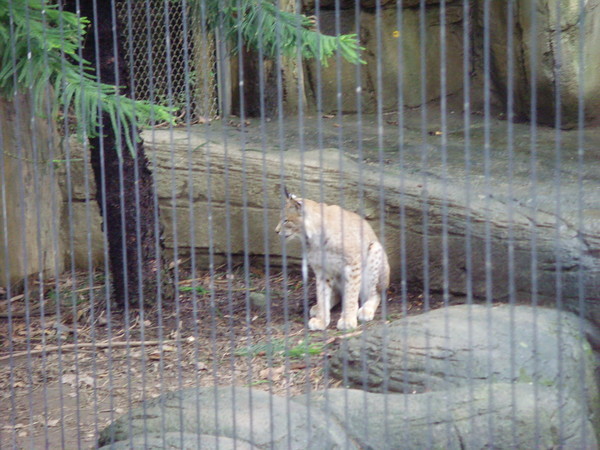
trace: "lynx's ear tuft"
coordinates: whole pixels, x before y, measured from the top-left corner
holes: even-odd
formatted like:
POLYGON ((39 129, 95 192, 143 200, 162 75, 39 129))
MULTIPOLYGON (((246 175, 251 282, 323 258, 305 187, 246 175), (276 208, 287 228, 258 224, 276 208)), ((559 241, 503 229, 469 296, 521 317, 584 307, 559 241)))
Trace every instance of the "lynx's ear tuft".
POLYGON ((301 199, 299 199, 296 195, 292 194, 288 191, 286 186, 284 186, 284 192, 288 200, 290 200, 299 205, 303 204, 302 203, 301 199))
POLYGON ((296 200, 297 198, 297 196, 293 194, 288 191, 286 186, 284 186, 284 192, 286 197, 291 200, 296 200))

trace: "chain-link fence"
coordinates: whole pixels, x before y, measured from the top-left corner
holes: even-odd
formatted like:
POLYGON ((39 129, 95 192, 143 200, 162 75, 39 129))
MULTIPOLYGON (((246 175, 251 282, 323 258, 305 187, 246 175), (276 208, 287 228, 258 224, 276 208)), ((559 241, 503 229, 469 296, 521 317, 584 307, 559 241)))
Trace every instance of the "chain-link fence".
POLYGON ((185 117, 188 113, 192 122, 211 120, 219 116, 216 86, 216 59, 214 39, 212 33, 202 33, 198 22, 200 18, 194 15, 186 2, 166 2, 159 0, 138 2, 119 1, 116 6, 120 22, 124 25, 121 29, 121 39, 127 42, 125 60, 130 72, 135 98, 174 108, 180 122, 185 121, 185 117))
POLYGON ((600 4, 596 1, 368 1, 66 0, 58 2, 0 0, 0 448, 534 448, 597 449, 600 436, 600 33, 600 4), (116 97, 116 83, 129 95, 116 97))

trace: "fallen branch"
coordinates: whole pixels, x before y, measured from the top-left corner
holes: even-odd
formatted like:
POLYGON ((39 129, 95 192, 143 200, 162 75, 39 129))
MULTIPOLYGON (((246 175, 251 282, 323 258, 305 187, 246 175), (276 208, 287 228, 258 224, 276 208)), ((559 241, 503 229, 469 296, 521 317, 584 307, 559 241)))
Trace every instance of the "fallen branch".
POLYGON ((6 361, 12 358, 16 358, 29 355, 31 356, 41 354, 45 352, 48 353, 56 351, 76 351, 80 349, 92 348, 95 349, 112 348, 146 346, 152 346, 164 344, 173 344, 179 342, 176 340, 165 340, 161 341, 157 340, 152 340, 150 341, 126 341, 108 342, 90 343, 68 344, 57 346, 48 346, 41 349, 17 352, 4 356, 0 356, 0 362, 6 361))
POLYGON ((356 330, 358 331, 350 332, 340 335, 331 337, 324 342, 324 345, 328 345, 337 341, 339 341, 353 337, 358 336, 362 334, 364 330, 356 330))

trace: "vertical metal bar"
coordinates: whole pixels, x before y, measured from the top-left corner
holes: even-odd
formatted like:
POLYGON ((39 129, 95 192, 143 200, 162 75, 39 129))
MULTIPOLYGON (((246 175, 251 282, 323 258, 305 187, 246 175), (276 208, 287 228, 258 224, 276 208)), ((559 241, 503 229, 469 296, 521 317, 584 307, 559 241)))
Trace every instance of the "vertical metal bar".
MULTIPOLYGON (((276 55, 275 59, 276 73, 277 101, 277 133, 279 160, 279 169, 278 177, 280 184, 278 191, 280 201, 279 203, 280 209, 283 209, 286 201, 284 192, 285 180, 285 175, 284 154, 286 147, 284 133, 284 116, 283 105, 284 91, 282 75, 282 57, 281 44, 282 34, 279 8, 276 8, 275 37, 276 55)), ((287 247, 285 243, 285 236, 280 236, 282 276, 284 333, 286 337, 290 335, 289 313, 289 300, 288 287, 289 279, 287 247)), ((287 384, 286 395, 286 428, 288 432, 286 441, 288 448, 292 445, 291 426, 290 383, 289 363, 286 359, 286 380, 287 384)), ((318 22, 318 0, 315 5, 318 22)), ((289 344, 287 338, 284 345, 287 351, 289 344)))
MULTIPOLYGON (((448 140, 447 81, 447 23, 446 0, 441 0, 439 8, 440 33, 439 37, 440 47, 440 134, 441 158, 442 172, 441 176, 442 180, 441 218, 442 224, 442 251, 443 303, 445 311, 444 328, 444 344, 447 349, 451 348, 450 339, 450 321, 448 308, 450 304, 449 271, 449 257, 448 202, 448 140)), ((452 446, 454 433, 453 424, 452 405, 455 398, 453 394, 453 385, 447 381, 444 387, 446 391, 446 408, 447 412, 445 429, 448 449, 452 446)), ((451 367, 449 358, 446 358, 444 366, 447 374, 450 374, 451 367)))
MULTIPOLYGON (((408 311, 408 276, 407 265, 408 261, 407 248, 407 228, 406 205, 406 182, 405 141, 404 128, 405 124, 404 101, 404 68, 405 64, 403 43, 405 38, 403 5, 402 0, 396 0, 396 23, 398 40, 397 41, 398 68, 397 79, 398 101, 398 151, 399 183, 399 214, 400 236, 400 278, 401 288, 402 318, 406 318, 408 311)), ((408 392, 409 375, 408 368, 408 323, 404 319, 402 333, 402 392, 408 392)), ((410 428, 405 420, 401 424, 403 440, 407 441, 410 435, 410 428)), ((408 410, 408 395, 403 395, 403 403, 405 410, 408 410)))
MULTIPOLYGON (((139 298, 139 314, 141 350, 142 358, 145 358, 146 351, 145 342, 145 323, 143 278, 142 271, 141 220, 139 183, 136 181, 134 195, 136 204, 135 225, 137 264, 137 287, 139 298)), ((125 27, 127 31, 127 35, 122 37, 126 42, 128 50, 125 54, 129 57, 127 63, 129 67, 129 86, 132 99, 136 99, 136 83, 135 70, 133 28, 134 29, 131 1, 126 1, 126 23, 122 23, 125 27)), ((141 364, 141 372, 142 396, 145 397, 146 379, 146 364, 141 364)), ((140 180, 139 165, 139 158, 136 157, 134 164, 134 176, 137 181, 140 180)), ((131 130, 131 140, 135 143, 138 137, 138 131, 134 125, 131 130)), ((145 446, 148 446, 147 435, 146 431, 143 437, 145 446)), ((144 432, 146 429, 146 420, 144 420, 144 432)), ((145 411, 145 404, 142 406, 145 411)))
POLYGON ((531 227, 531 261, 530 266, 531 296, 531 304, 533 308, 533 340, 532 344, 534 357, 533 366, 534 379, 533 383, 534 397, 534 436, 535 442, 539 442, 540 434, 540 419, 538 409, 540 370, 538 354, 538 340, 537 336, 538 330, 537 316, 538 296, 538 283, 537 228, 538 199, 537 186, 538 181, 537 170, 537 133, 538 108, 537 91, 538 66, 540 62, 538 58, 538 42, 540 29, 538 25, 538 12, 536 2, 531 2, 530 9, 531 30, 529 42, 530 50, 530 117, 530 163, 531 227))
MULTIPOLYGON (((429 223, 430 207, 428 174, 429 164, 429 146, 427 136, 428 115, 427 106, 427 73, 428 69, 427 62, 427 14, 426 7, 428 3, 424 0, 419 1, 419 46, 420 84, 421 142, 421 162, 422 184, 421 203, 423 240, 422 245, 423 257, 423 292, 424 312, 430 311, 430 287, 429 260, 430 256, 429 245, 429 223)), ((433 434, 432 423, 428 421, 427 447, 431 447, 433 443, 433 434)), ((425 374, 430 375, 430 352, 428 351, 425 357, 425 374)), ((429 419, 432 415, 432 407, 431 400, 428 396, 426 403, 426 414, 429 419)), ((430 337, 427 333, 425 340, 428 348, 430 337)))
MULTIPOLYGON (((583 254, 585 247, 584 237, 586 233, 585 224, 586 192, 583 181, 584 167, 586 149, 584 128, 585 122, 585 98, 584 93, 585 79, 584 70, 578 70, 578 83, 577 158, 577 186, 578 190, 577 217, 577 225, 580 253, 578 257, 579 263, 577 269, 578 277, 579 329, 581 337, 585 335, 586 299, 586 290, 585 281, 586 277, 583 254)), ((578 56, 577 60, 579 68, 585 68, 585 57, 587 7, 588 2, 584 0, 579 0, 578 41, 578 56)), ((585 375, 585 360, 581 357, 579 374, 582 398, 587 398, 588 387, 585 375)), ((583 448, 587 447, 590 438, 587 434, 587 429, 584 425, 587 419, 586 409, 582 407, 581 428, 581 440, 583 448)), ((585 341, 581 340, 582 348, 585 341)))
MULTIPOLYGON (((112 288, 110 278, 107 229, 103 227, 102 237, 103 249, 105 281, 104 291, 106 318, 107 341, 112 344, 113 330, 111 299, 112 288)), ((109 344, 107 351, 108 366, 107 370, 108 374, 108 388, 110 392, 108 409, 110 422, 115 419, 115 400, 112 394, 115 380, 114 377, 114 357, 112 345, 109 344)), ((95 150, 99 153, 101 180, 100 186, 96 186, 97 191, 99 190, 101 194, 102 211, 107 211, 106 196, 106 170, 104 162, 104 140, 99 140, 99 148, 95 150)), ((100 55, 99 32, 97 20, 93 20, 91 24, 94 37, 94 54, 100 55)), ((98 124, 101 129, 104 125, 103 115, 102 113, 103 109, 101 101, 101 92, 100 81, 97 85, 98 105, 98 124)), ((93 0, 93 13, 94 17, 98 17, 98 8, 97 1, 93 0)), ((97 74, 100 70, 100 61, 97 57, 94 69, 97 74)), ((111 443, 116 437, 111 433, 111 443)))
MULTIPOLYGON (((73 211, 73 199, 72 194, 73 190, 71 162, 72 158, 70 142, 68 138, 69 134, 68 105, 65 105, 64 116, 64 127, 63 132, 65 137, 63 144, 65 154, 66 172, 67 211, 68 244, 70 259, 70 274, 73 287, 77 286, 74 255, 75 250, 73 236, 74 232, 73 211)), ((80 405, 81 407, 79 392, 79 353, 77 349, 74 353, 75 377, 75 411, 77 427, 77 445, 81 446, 80 421, 80 405)), ((74 344, 76 348, 78 344, 78 334, 76 293, 72 291, 70 295, 71 305, 71 313, 73 317, 73 324, 72 328, 74 344)), ((66 53, 63 47, 61 49, 61 70, 65 72, 66 53)), ((66 35, 64 28, 64 23, 61 16, 59 20, 59 26, 62 37, 66 35)), ((57 303, 61 302, 60 296, 57 292, 57 303)), ((59 3, 59 11, 64 11, 59 3)), ((61 332, 57 334, 61 339, 61 332)), ((65 41, 63 37, 63 45, 65 41)))
MULTIPOLYGON (((516 371, 517 367, 516 352, 517 354, 515 320, 516 291, 515 266, 515 249, 514 226, 515 203, 514 180, 515 161, 514 148, 514 95, 515 83, 514 79, 515 63, 514 39, 515 27, 515 0, 508 0, 507 5, 507 108, 506 114, 507 122, 508 182, 508 196, 507 205, 508 227, 507 251, 509 302, 510 308, 510 320, 511 326, 509 331, 510 347, 510 371, 511 379, 516 379, 517 375, 516 371)), ((517 446, 517 401, 515 384, 511 384, 511 429, 513 445, 517 446)))
MULTIPOLYGON (((182 323, 181 302, 179 286, 180 277, 179 256, 179 228, 175 171, 175 145, 174 128, 171 122, 168 129, 169 135, 170 158, 171 210, 172 240, 173 238, 173 270, 174 296, 173 301, 175 308, 177 360, 181 362, 182 356, 181 330, 182 323)), ((170 0, 163 0, 163 11, 165 35, 165 48, 167 79, 167 104, 170 109, 174 109, 173 71, 172 56, 172 49, 171 34, 172 32, 170 0)), ((178 418, 180 426, 179 433, 180 444, 183 448, 184 443, 183 432, 184 428, 183 403, 183 399, 180 395, 179 400, 180 409, 178 418)), ((178 362, 176 375, 178 390, 183 389, 183 380, 182 365, 178 362)), ((171 309, 173 305, 171 302, 171 309)))
MULTIPOLYGON (((473 299, 473 248, 472 243, 473 231, 471 210, 472 198, 471 171, 472 162, 471 145, 471 116, 472 112, 471 97, 471 84, 470 73, 472 69, 472 35, 473 25, 471 20, 472 12, 470 0, 463 0, 463 31, 462 35, 463 47, 463 63, 462 67, 463 73, 463 108, 464 166, 465 174, 464 178, 465 206, 466 211, 465 218, 465 260, 464 264, 466 301, 468 308, 467 338, 468 346, 472 347, 474 342, 473 333, 472 311, 473 299)), ((469 375, 473 373, 474 361, 473 355, 469 353, 466 363, 469 376, 468 388, 469 410, 469 437, 471 442, 477 442, 474 438, 478 432, 475 425, 474 396, 474 386, 469 375)))
MULTIPOLYGON (((491 219, 490 215, 491 199, 491 144, 490 140, 491 122, 491 77, 490 73, 491 59, 490 0, 485 0, 483 14, 483 68, 484 84, 483 88, 484 100, 484 204, 485 213, 484 232, 485 240, 484 244, 485 264, 485 297, 487 309, 487 341, 488 355, 486 363, 486 368, 488 376, 488 411, 494 411, 493 383, 492 376, 494 369, 492 352, 494 337, 492 315, 492 306, 494 302, 493 291, 493 269, 491 219)), ((489 413, 487 427, 489 445, 494 446, 494 425, 492 415, 489 413)))
POLYGON ((554 52, 553 70, 554 80, 554 108, 555 120, 554 124, 555 130, 555 164, 553 178, 555 201, 555 273, 555 282, 557 321, 557 369, 558 373, 557 388, 558 422, 558 441, 561 446, 565 440, 565 416, 564 409, 559 406, 564 404, 564 391, 565 387, 564 378, 565 365, 563 359, 564 355, 563 338, 563 289, 561 227, 562 210, 561 206, 562 186, 561 174, 562 158, 562 134, 561 130, 562 122, 562 66, 563 62, 562 47, 562 11, 561 2, 557 2, 555 11, 556 19, 553 32, 550 38, 554 52))

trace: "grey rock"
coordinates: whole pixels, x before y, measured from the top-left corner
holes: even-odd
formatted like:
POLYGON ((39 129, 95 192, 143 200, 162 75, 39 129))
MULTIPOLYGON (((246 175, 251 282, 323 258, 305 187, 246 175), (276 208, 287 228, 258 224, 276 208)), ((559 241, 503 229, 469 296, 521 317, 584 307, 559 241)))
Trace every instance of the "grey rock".
POLYGON ((598 448, 591 423, 585 417, 585 407, 569 396, 563 397, 555 387, 541 386, 535 389, 529 384, 492 383, 418 394, 380 394, 351 389, 334 389, 299 397, 286 399, 251 389, 225 387, 192 389, 171 393, 147 403, 145 409, 137 408, 118 420, 102 431, 98 444, 106 448, 147 448, 159 448, 166 442, 170 448, 215 448, 218 439, 219 448, 310 448, 328 449, 341 448, 551 448, 598 448))
POLYGON ((375 394, 353 389, 336 389, 317 394, 312 400, 312 405, 320 407, 343 425, 353 439, 362 448, 457 448, 473 449, 490 448, 537 448, 550 449, 558 447, 576 449, 597 447, 597 441, 590 421, 585 419, 585 408, 572 398, 561 398, 557 389, 543 386, 535 391, 531 385, 519 384, 493 383, 489 385, 479 385, 469 388, 450 388, 444 391, 415 394, 375 394))
POLYGON ((252 305, 253 307, 264 310, 267 306, 267 302, 268 300, 267 296, 263 293, 256 292, 252 292, 249 297, 252 305))
MULTIPOLYGON (((190 389, 169 393, 161 397, 146 402, 143 406, 132 410, 102 431, 98 441, 100 447, 115 443, 126 445, 131 438, 145 434, 160 435, 155 439, 161 439, 163 434, 170 433, 202 434, 224 437, 261 448, 319 449, 328 448, 340 448, 348 443, 346 433, 341 426, 334 421, 327 420, 323 412, 317 409, 309 411, 303 404, 248 388, 226 387, 224 388, 206 388, 190 389)), ((179 448, 175 439, 173 448, 179 448)), ((350 442, 348 448, 357 448, 350 442)))
POLYGON ((590 345, 583 334, 581 319, 572 314, 549 309, 503 305, 492 308, 479 305, 459 305, 392 322, 388 325, 367 329, 362 335, 346 340, 331 361, 331 370, 333 375, 348 381, 349 385, 376 391, 386 390, 407 393, 434 391, 448 392, 454 388, 499 382, 541 387, 554 387, 564 395, 587 407, 588 413, 600 430, 600 397, 598 380, 595 376, 596 361, 590 345))
POLYGON ((134 436, 130 439, 123 440, 110 444, 110 439, 107 440, 107 444, 101 448, 106 449, 142 449, 161 450, 166 448, 171 449, 193 449, 214 450, 218 449, 229 450, 237 449, 244 450, 248 450, 257 448, 248 443, 239 439, 235 439, 219 436, 200 434, 185 432, 167 432, 163 434, 159 433, 147 432, 149 433, 134 436))
POLYGON ((117 448, 158 448, 166 442, 170 448, 255 448, 535 448, 598 448, 600 406, 593 351, 583 336, 584 324, 572 314, 549 309, 502 305, 494 308, 463 305, 435 311, 367 329, 362 335, 346 339, 332 360, 332 373, 342 377, 352 385, 386 391, 382 393, 353 389, 333 389, 285 399, 252 388, 229 387, 206 387, 173 392, 149 401, 118 419, 101 433, 98 445, 117 448))
MULTIPOLYGON (((364 48, 363 57, 367 63, 358 67, 343 60, 331 59, 326 67, 309 60, 305 63, 308 85, 313 88, 307 94, 312 106, 316 106, 319 98, 321 109, 326 112, 356 112, 359 107, 358 97, 360 96, 360 112, 373 113, 377 111, 378 94, 384 110, 396 110, 399 106, 398 102, 401 97, 404 106, 414 107, 441 97, 440 20, 438 8, 427 8, 425 23, 427 37, 425 51, 426 74, 422 75, 419 8, 403 9, 401 27, 398 26, 398 16, 395 8, 382 9, 379 20, 372 11, 360 11, 360 40, 364 48), (398 91, 399 67, 402 67, 402 93, 398 91), (341 104, 338 100, 338 92, 342 92, 341 104)), ((462 61, 463 57, 462 26, 462 10, 459 4, 447 6, 447 28, 444 43, 446 47, 446 64, 453 69, 446 72, 445 82, 446 95, 459 92, 463 85, 462 61)), ((353 10, 339 15, 334 9, 320 12, 320 30, 327 35, 335 35, 338 29, 342 33, 357 33, 353 10)))

